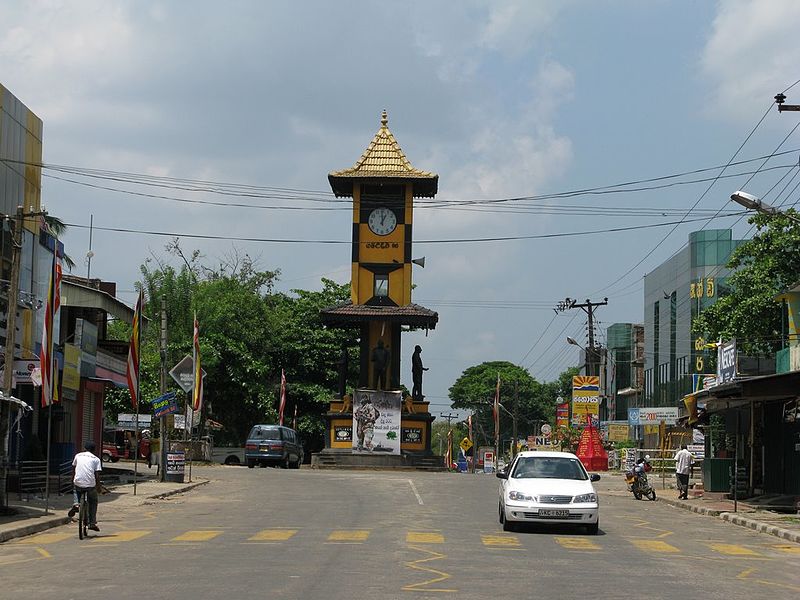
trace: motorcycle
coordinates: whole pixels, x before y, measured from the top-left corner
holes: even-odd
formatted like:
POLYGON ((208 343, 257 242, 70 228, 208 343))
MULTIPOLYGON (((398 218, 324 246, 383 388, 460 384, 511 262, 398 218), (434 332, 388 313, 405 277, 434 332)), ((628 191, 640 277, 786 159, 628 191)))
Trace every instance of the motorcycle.
POLYGON ((644 471, 638 472, 628 471, 625 475, 628 486, 628 490, 631 491, 636 499, 640 500, 645 497, 652 501, 656 501, 656 492, 649 482, 646 474, 644 471))

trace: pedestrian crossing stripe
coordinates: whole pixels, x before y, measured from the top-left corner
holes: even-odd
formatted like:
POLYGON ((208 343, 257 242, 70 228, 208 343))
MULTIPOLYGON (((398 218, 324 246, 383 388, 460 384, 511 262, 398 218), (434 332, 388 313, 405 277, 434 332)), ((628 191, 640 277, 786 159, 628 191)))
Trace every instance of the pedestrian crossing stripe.
POLYGON ((176 537, 172 538, 171 542, 195 542, 208 541, 223 533, 221 530, 194 530, 192 531, 188 531, 176 537))
POLYGON ((554 538, 557 543, 563 547, 572 550, 590 551, 601 550, 600 546, 588 539, 572 537, 557 537, 554 538))
POLYGON ((332 542, 359 543, 366 541, 369 536, 370 532, 369 530, 335 530, 328 536, 327 541, 332 542))
POLYGON ((632 544, 641 550, 650 552, 669 553, 680 553, 679 549, 665 542, 658 540, 647 540, 637 539, 635 540, 630 540, 632 544))
POLYGON ((482 543, 486 546, 493 547, 503 547, 507 548, 512 547, 518 547, 522 545, 516 536, 510 535, 499 535, 481 534, 482 543))
POLYGON ((248 541, 269 542, 277 542, 289 540, 291 538, 299 531, 295 529, 266 529, 247 539, 248 541))
POLYGON ((441 533, 431 532, 412 532, 407 532, 406 541, 408 543, 439 544, 444 543, 444 537, 441 533))
POLYGON ((719 553, 731 556, 761 556, 759 553, 751 549, 739 545, 716 543, 709 544, 710 548, 719 553))
POLYGON ((145 536, 152 532, 148 530, 125 530, 123 531, 119 531, 112 534, 108 534, 90 537, 93 543, 107 543, 126 542, 135 540, 145 536))
POLYGON ((60 533, 42 533, 31 536, 19 541, 15 542, 15 544, 22 544, 37 545, 54 543, 62 541, 73 537, 77 537, 77 533, 73 532, 64 532, 60 533))

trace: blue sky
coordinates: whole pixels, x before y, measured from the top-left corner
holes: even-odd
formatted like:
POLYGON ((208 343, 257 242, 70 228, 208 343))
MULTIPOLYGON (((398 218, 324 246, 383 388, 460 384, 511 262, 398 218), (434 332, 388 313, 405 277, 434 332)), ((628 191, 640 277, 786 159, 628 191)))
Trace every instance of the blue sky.
MULTIPOLYGON (((555 316, 551 306, 564 297, 610 301, 596 313, 601 324, 642 320, 642 277, 682 247, 692 229, 734 226, 738 238, 749 230, 739 216, 679 225, 665 240, 671 226, 614 233, 485 243, 425 244, 421 241, 552 234, 676 222, 697 202, 696 210, 735 210, 727 199, 749 176, 720 180, 699 200, 708 182, 632 193, 504 203, 514 209, 467 211, 454 205, 457 200, 489 200, 563 192, 725 165, 770 106, 771 98, 800 79, 800 52, 792 42, 800 25, 800 3, 790 1, 652 2, 263 2, 68 2, 6 1, 0 7, 0 81, 44 121, 44 159, 47 164, 327 192, 327 173, 354 164, 378 128, 381 109, 389 110, 389 126, 414 166, 440 174, 438 198, 451 204, 437 209, 419 207, 415 215, 415 256, 426 255, 426 269, 415 269, 414 301, 439 311, 440 323, 435 332, 405 336, 402 379, 410 387, 410 357, 415 343, 421 343, 426 367, 425 392, 437 413, 448 409, 447 389, 467 367, 489 360, 507 360, 527 366, 538 380, 549 380, 580 359, 565 335, 585 340, 584 317, 574 311, 555 316), (638 215, 607 217, 600 211, 623 206, 638 210, 638 215), (564 215, 565 206, 584 206, 584 215, 564 215), (642 215, 643 209, 664 209, 665 214, 642 215)), ((42 203, 72 226, 65 243, 79 264, 75 274, 86 275, 89 214, 94 216, 92 276, 118 282, 121 298, 132 304, 139 265, 151 256, 173 261, 163 249, 169 238, 102 231, 102 227, 239 237, 350 240, 349 211, 258 210, 182 203, 101 190, 45 177, 42 203)), ((349 247, 199 240, 183 237, 182 247, 200 250, 211 264, 236 250, 252 255, 264 269, 281 268, 280 289, 318 288, 321 275, 343 282, 349 279, 349 247)), ((749 159, 772 153, 798 122, 794 113, 778 114, 774 107, 736 158, 749 159)), ((190 199, 240 201, 229 196, 152 188, 70 176, 84 182, 190 199)), ((746 186, 755 195, 765 195, 787 169, 758 173, 746 186)), ((310 206, 304 200, 247 200, 256 204, 310 206)), ((773 158, 767 166, 797 164, 796 154, 773 158)), ((776 196, 771 200, 789 206, 798 196, 776 196)), ((800 102, 800 86, 787 92, 790 101, 800 102)), ((798 148, 796 134, 781 149, 798 148)))

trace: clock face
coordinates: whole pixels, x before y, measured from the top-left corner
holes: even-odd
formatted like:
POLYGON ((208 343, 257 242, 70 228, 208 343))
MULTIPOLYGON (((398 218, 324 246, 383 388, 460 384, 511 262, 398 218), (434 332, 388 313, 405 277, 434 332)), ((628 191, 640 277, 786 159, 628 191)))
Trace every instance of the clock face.
POLYGON ((375 209, 371 212, 368 218, 368 225, 371 231, 377 235, 384 236, 393 232, 397 224, 397 220, 393 211, 384 207, 375 209))

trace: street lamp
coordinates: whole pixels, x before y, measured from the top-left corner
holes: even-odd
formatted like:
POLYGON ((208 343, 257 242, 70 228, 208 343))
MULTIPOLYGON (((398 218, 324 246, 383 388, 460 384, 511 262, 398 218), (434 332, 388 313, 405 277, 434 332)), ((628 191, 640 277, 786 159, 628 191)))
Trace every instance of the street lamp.
POLYGON ((759 198, 753 195, 740 190, 731 195, 731 200, 748 209, 770 215, 782 215, 795 222, 800 223, 800 219, 792 215, 782 211, 775 207, 766 203, 759 198))

